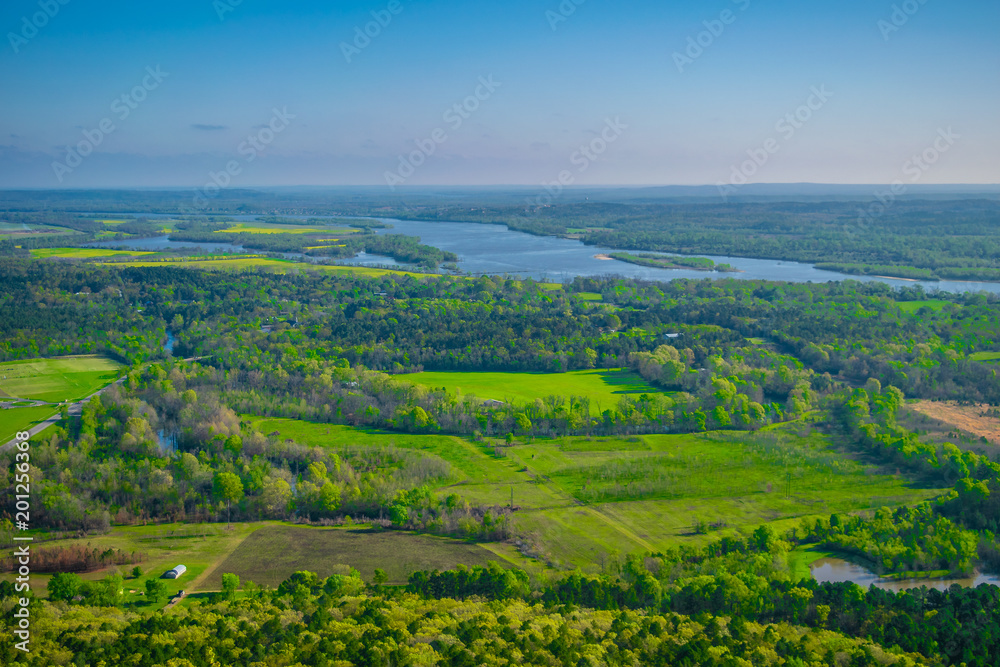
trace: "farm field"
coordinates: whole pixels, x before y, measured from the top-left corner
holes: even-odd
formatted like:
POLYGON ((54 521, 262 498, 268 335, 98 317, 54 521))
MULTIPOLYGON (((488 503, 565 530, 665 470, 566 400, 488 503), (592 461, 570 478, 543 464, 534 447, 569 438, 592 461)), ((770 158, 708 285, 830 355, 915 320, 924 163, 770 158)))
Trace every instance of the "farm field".
MULTIPOLYGON (((0 240, 8 240, 15 241, 56 236, 61 235, 68 237, 82 235, 80 232, 66 228, 59 228, 40 225, 34 225, 28 226, 9 223, 0 223, 0 240)), ((73 239, 68 239, 71 243, 73 239)))
POLYGON ((77 356, 46 359, 12 361, 0 363, 0 397, 28 398, 50 402, 72 401, 84 398, 115 380, 121 365, 113 360, 97 356, 77 356))
POLYGON ((1000 418, 986 414, 988 410, 994 409, 987 405, 961 405, 955 402, 924 401, 908 402, 907 407, 922 414, 978 436, 983 437, 995 444, 1000 444, 1000 418))
POLYGON ((970 359, 977 361, 989 362, 993 362, 1000 361, 1000 352, 977 352, 970 355, 970 359))
POLYGON ((218 270, 241 271, 264 269, 280 274, 303 271, 316 271, 332 273, 347 273, 367 277, 379 277, 388 275, 422 277, 428 275, 418 273, 356 266, 311 264, 278 259, 241 257, 233 259, 208 259, 188 258, 177 260, 153 262, 139 260, 128 264, 132 266, 162 266, 166 264, 183 268, 206 270, 218 270))
POLYGON ((32 256, 42 259, 54 258, 67 259, 88 259, 127 256, 141 257, 161 254, 150 251, 117 250, 101 248, 40 248, 30 250, 32 256))
POLYGON ((215 233, 243 233, 266 234, 289 233, 295 234, 318 233, 326 233, 343 235, 357 233, 358 229, 342 227, 330 227, 311 225, 291 225, 257 222, 251 223, 239 223, 215 233))
POLYGON ((42 407, 22 407, 7 409, 0 409, 0 445, 7 443, 19 432, 26 431, 38 423, 56 414, 56 409, 50 405, 42 407))
POLYGON ((446 387, 451 393, 460 390, 462 395, 474 395, 478 398, 514 403, 526 403, 552 395, 571 396, 583 396, 591 399, 591 414, 599 414, 602 410, 614 407, 624 395, 663 393, 652 387, 636 374, 628 370, 617 369, 613 370, 586 370, 555 374, 533 373, 427 372, 397 376, 398 379, 433 388, 446 387))
POLYGON ((265 433, 278 431, 281 437, 314 446, 395 446, 442 458, 452 466, 453 479, 434 491, 457 494, 474 503, 508 505, 513 491, 516 529, 528 536, 535 552, 554 565, 594 570, 607 554, 659 550, 682 543, 702 543, 746 531, 768 522, 779 532, 796 526, 803 518, 913 503, 939 495, 942 491, 917 487, 893 475, 883 474, 832 449, 828 439, 816 433, 802 436, 788 429, 772 429, 753 434, 727 432, 687 435, 656 435, 626 438, 569 437, 514 445, 498 458, 490 446, 457 437, 436 435, 405 435, 291 420, 244 417, 265 433))
POLYGON ((344 572, 348 566, 358 570, 364 580, 370 582, 376 568, 386 570, 389 584, 405 584, 410 573, 415 571, 452 569, 461 563, 468 566, 485 565, 492 560, 503 564, 503 560, 481 546, 445 538, 392 531, 374 531, 365 527, 341 528, 321 528, 275 525, 256 530, 224 560, 211 571, 198 588, 204 590, 220 590, 222 574, 233 573, 259 584, 275 587, 297 571, 304 570, 315 572, 321 577, 344 572))
MULTIPOLYGON (((129 591, 143 591, 146 579, 160 577, 163 573, 179 564, 187 565, 187 572, 176 580, 164 579, 170 597, 180 590, 200 590, 199 580, 225 558, 254 532, 271 524, 265 523, 234 523, 230 530, 223 524, 177 524, 116 527, 104 535, 93 535, 80 539, 60 540, 37 545, 34 549, 46 549, 76 545, 83 545, 101 550, 113 549, 144 554, 146 558, 139 565, 145 573, 141 578, 125 580, 126 599, 130 601, 143 601, 142 597, 129 591)), ((36 594, 46 596, 45 587, 51 575, 34 572, 31 585, 36 594)), ((86 580, 99 580, 114 571, 115 566, 79 575, 86 580)), ((13 574, 2 573, 0 580, 13 580, 13 574)), ((125 572, 131 571, 132 565, 118 567, 125 572)))

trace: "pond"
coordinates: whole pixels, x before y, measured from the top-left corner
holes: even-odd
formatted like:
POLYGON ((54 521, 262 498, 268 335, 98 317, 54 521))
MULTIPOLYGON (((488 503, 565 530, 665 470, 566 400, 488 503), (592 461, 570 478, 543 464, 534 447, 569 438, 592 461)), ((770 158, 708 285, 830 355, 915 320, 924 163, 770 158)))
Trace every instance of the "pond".
POLYGON ((820 582, 853 582, 866 589, 873 585, 879 588, 897 592, 923 586, 944 591, 956 584, 965 587, 975 587, 981 584, 1000 585, 1000 577, 977 573, 971 577, 938 579, 909 579, 901 580, 885 579, 861 566, 839 558, 827 557, 813 562, 810 567, 813 577, 820 582))

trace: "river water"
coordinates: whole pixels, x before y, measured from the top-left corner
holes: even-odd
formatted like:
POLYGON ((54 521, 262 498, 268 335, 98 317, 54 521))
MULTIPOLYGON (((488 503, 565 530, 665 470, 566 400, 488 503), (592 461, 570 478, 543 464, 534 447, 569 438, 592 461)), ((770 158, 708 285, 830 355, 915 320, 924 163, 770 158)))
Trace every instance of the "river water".
MULTIPOLYGON (((796 283, 853 280, 864 282, 880 282, 899 287, 920 285, 927 291, 1000 293, 1000 283, 952 281, 913 281, 889 278, 850 275, 817 269, 813 265, 796 262, 719 256, 702 256, 733 266, 741 272, 729 273, 662 269, 597 258, 617 251, 611 248, 586 245, 577 240, 533 235, 511 230, 503 225, 451 222, 430 222, 389 219, 379 219, 393 227, 375 231, 379 234, 401 234, 419 237, 423 243, 458 254, 460 271, 468 274, 508 275, 560 282, 577 277, 597 277, 611 275, 647 280, 666 281, 677 279, 732 278, 748 280, 786 281, 796 283)), ((195 247, 209 252, 242 251, 242 247, 225 244, 174 242, 164 236, 130 241, 107 241, 91 244, 100 247, 123 247, 139 250, 164 250, 195 247)), ((351 260, 342 260, 337 263, 356 265, 406 267, 392 258, 362 254, 351 260)), ((346 222, 352 218, 321 216, 283 216, 295 219, 322 218, 337 222, 346 222)), ((235 221, 248 222, 256 220, 258 216, 231 216, 235 221)), ((164 215, 145 215, 145 217, 172 217, 164 215)))
POLYGON ((838 558, 821 558, 810 565, 813 577, 820 582, 853 582, 866 589, 873 585, 879 588, 896 592, 924 586, 944 591, 956 584, 965 587, 974 587, 984 584, 1000 585, 1000 579, 995 576, 976 573, 973 577, 964 578, 934 579, 913 579, 899 580, 883 579, 861 566, 838 558))

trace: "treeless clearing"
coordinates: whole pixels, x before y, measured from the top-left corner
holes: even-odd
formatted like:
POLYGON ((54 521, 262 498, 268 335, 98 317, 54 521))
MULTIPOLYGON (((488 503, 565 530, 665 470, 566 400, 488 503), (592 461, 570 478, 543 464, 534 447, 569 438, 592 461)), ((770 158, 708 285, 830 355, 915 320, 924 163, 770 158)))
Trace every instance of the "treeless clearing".
POLYGON ((917 401, 906 406, 925 415, 946 423, 964 431, 986 438, 995 444, 1000 444, 1000 418, 986 415, 991 406, 983 404, 966 406, 951 402, 917 401))

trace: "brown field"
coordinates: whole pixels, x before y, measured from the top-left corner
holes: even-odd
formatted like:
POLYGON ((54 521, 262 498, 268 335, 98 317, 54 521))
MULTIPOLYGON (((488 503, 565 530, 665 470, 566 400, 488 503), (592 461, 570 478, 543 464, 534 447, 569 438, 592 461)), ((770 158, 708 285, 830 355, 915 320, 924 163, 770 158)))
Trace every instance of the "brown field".
POLYGON ((954 402, 943 402, 920 401, 906 405, 908 408, 932 418, 948 424, 968 433, 987 438, 992 444, 1000 444, 1000 418, 988 416, 986 412, 992 408, 988 405, 960 405, 954 402))
POLYGON ((341 572, 345 565, 357 569, 364 580, 370 582, 376 568, 385 570, 390 584, 406 584, 409 574, 416 571, 452 569, 461 563, 468 566, 485 565, 492 560, 504 565, 503 559, 478 545, 445 538, 394 531, 373 531, 365 528, 345 529, 328 529, 286 526, 270 526, 255 531, 199 584, 199 590, 220 590, 223 573, 236 573, 242 580, 275 587, 297 571, 304 570, 315 572, 322 577, 341 572))

